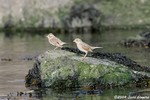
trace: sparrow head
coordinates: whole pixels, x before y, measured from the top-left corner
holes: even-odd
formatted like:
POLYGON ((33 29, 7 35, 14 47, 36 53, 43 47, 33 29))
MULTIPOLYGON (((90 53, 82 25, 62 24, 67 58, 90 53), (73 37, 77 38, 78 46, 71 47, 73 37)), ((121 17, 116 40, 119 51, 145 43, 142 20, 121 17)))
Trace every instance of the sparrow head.
POLYGON ((48 38, 56 37, 51 33, 46 36, 48 38))
POLYGON ((82 42, 82 40, 78 38, 76 38, 73 42, 77 43, 82 42))

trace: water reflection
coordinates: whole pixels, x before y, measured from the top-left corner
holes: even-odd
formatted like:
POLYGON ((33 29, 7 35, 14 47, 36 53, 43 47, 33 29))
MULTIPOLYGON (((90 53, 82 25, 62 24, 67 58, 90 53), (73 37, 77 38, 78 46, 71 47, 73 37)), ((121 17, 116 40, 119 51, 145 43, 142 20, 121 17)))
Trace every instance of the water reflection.
POLYGON ((79 89, 78 91, 68 92, 60 92, 62 93, 55 92, 50 89, 42 90, 41 94, 43 94, 42 97, 39 98, 42 98, 44 100, 113 100, 117 97, 115 96, 122 96, 126 97, 126 100, 130 95, 130 97, 132 96, 131 93, 138 90, 139 89, 131 88, 125 88, 121 87, 119 88, 106 90, 102 92, 98 92, 93 94, 94 93, 88 93, 85 91, 79 89), (130 92, 131 91, 133 92, 130 92))
MULTIPOLYGON (((6 94, 11 92, 22 91, 29 91, 25 87, 24 79, 25 75, 29 72, 27 71, 32 68, 34 61, 28 61, 22 60, 19 58, 22 58, 30 56, 35 56, 40 54, 46 51, 47 50, 54 49, 54 47, 49 44, 47 38, 45 38, 45 33, 41 36, 37 35, 24 35, 17 35, 9 37, 4 35, 3 33, 0 33, 0 59, 5 58, 9 58, 13 60, 9 61, 4 61, 0 60, 0 94, 6 94)), ((105 52, 119 52, 127 56, 136 61, 140 64, 147 66, 149 66, 150 64, 149 59, 150 61, 150 51, 149 49, 137 48, 125 48, 119 45, 118 42, 130 36, 134 36, 138 34, 142 30, 136 30, 130 31, 132 30, 128 31, 109 31, 101 33, 93 34, 94 33, 80 34, 75 33, 69 34, 56 34, 58 37, 68 43, 70 44, 66 45, 67 46, 72 47, 76 47, 76 45, 72 42, 76 37, 81 38, 86 42, 92 45, 97 46, 101 46, 104 48, 102 49, 98 49, 94 51, 105 52)), ((77 100, 75 99, 96 100, 112 100, 113 96, 122 94, 125 95, 129 95, 130 92, 138 90, 140 90, 136 88, 132 89, 124 88, 120 88, 118 89, 113 89, 107 90, 102 93, 96 94, 84 94, 80 91, 65 93, 59 93, 61 94, 56 93, 51 90, 47 90, 46 93, 42 93, 42 99, 45 100, 55 100, 70 99, 77 100)), ((37 98, 34 100, 38 100, 37 98)))

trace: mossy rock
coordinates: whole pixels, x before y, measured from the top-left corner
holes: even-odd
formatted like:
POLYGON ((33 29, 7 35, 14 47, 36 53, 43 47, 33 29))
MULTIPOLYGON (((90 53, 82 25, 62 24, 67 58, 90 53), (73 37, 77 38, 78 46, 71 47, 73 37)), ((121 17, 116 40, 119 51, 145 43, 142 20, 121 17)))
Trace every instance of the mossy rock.
POLYGON ((55 51, 48 51, 42 55, 38 58, 41 63, 40 72, 42 83, 42 87, 48 87, 57 88, 66 87, 64 88, 71 87, 75 87, 92 85, 97 83, 104 84, 112 84, 115 86, 123 85, 129 82, 133 79, 134 79, 134 75, 132 71, 133 70, 130 70, 125 66, 121 64, 116 63, 107 59, 98 59, 90 57, 85 58, 87 59, 81 60, 80 56, 70 52, 61 50, 57 50, 55 51))
POLYGON ((149 71, 150 71, 149 67, 143 66, 138 65, 138 64, 125 56, 124 56, 120 54, 106 53, 102 53, 98 52, 89 54, 84 60, 80 60, 83 53, 76 49, 72 48, 64 47, 66 48, 61 48, 64 50, 54 50, 48 51, 43 54, 38 56, 36 63, 34 65, 33 69, 31 69, 26 77, 26 86, 29 87, 35 86, 43 88, 47 88, 49 87, 55 89, 70 89, 89 86, 91 87, 99 86, 103 88, 104 88, 128 85, 132 84, 136 86, 136 83, 140 83, 141 81, 143 84, 143 80, 147 80, 148 81, 150 80, 150 76, 149 71))

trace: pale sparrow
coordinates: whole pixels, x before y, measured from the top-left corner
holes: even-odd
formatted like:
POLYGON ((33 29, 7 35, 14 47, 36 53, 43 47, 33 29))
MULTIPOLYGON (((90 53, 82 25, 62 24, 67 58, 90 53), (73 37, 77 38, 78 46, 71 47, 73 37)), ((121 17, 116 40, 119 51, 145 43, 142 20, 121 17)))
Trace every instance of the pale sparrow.
POLYGON ((51 33, 46 36, 48 39, 49 43, 53 45, 54 46, 56 46, 56 48, 54 48, 54 50, 58 48, 58 47, 62 48, 64 44, 68 44, 62 41, 58 38, 56 37, 51 33))
POLYGON ((72 42, 75 42, 79 50, 85 53, 86 53, 82 59, 83 59, 87 56, 88 52, 93 52, 94 49, 99 48, 104 48, 102 47, 94 47, 87 44, 82 41, 81 39, 77 38, 72 42))

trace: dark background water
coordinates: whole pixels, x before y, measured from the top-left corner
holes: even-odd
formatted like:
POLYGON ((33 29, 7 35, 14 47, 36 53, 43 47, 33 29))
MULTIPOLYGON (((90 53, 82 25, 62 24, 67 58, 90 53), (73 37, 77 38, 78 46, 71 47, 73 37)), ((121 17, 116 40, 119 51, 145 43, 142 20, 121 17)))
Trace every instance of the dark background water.
MULTIPOLYGON (((25 75, 27 75, 29 69, 31 69, 34 63, 34 60, 29 61, 25 60, 22 60, 23 58, 28 57, 33 57, 38 55, 46 51, 47 50, 54 49, 54 47, 48 43, 48 41, 44 34, 39 36, 40 35, 33 35, 35 36, 27 35, 23 36, 17 35, 7 38, 1 31, 0 36, 0 59, 7 58, 11 59, 11 61, 4 61, 0 60, 0 95, 4 95, 9 93, 12 92, 23 91, 27 91, 29 90, 25 87, 25 83, 24 81, 25 75)), ((150 66, 150 49, 138 48, 126 48, 120 45, 119 42, 127 38, 128 37, 133 37, 137 35, 139 33, 143 31, 141 30, 116 30, 112 31, 107 31, 100 33, 75 34, 56 34, 57 37, 66 42, 70 44, 64 46, 75 47, 77 46, 72 42, 74 38, 80 38, 87 43, 94 46, 101 46, 104 48, 102 49, 98 49, 94 51, 105 52, 111 52, 115 53, 118 52, 123 54, 142 65, 149 66, 150 66)), ((103 92, 102 94, 88 95, 87 94, 83 95, 84 94, 78 95, 79 99, 92 100, 96 100, 105 99, 105 100, 109 99, 111 100, 114 95, 129 95, 130 92, 133 92, 141 89, 136 88, 130 89, 132 88, 119 88, 117 89, 112 89, 104 91, 103 92)), ((76 98, 74 92, 72 93, 64 93, 58 94, 60 93, 54 93, 53 91, 49 90, 50 91, 45 94, 43 94, 43 100, 55 100, 63 98, 67 98, 71 99, 72 98, 76 98)), ((38 98, 29 98, 32 99, 38 100, 38 98)))

